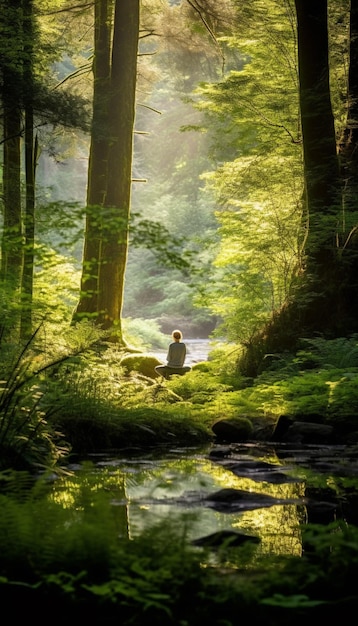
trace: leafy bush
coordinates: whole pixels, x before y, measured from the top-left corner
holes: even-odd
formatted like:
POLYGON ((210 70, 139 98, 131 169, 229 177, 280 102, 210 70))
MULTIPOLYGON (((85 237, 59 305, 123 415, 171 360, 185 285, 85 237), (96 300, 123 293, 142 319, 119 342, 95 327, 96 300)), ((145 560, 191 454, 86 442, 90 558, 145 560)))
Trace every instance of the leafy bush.
POLYGON ((139 318, 124 318, 122 322, 124 335, 127 343, 142 350, 155 349, 166 349, 168 344, 168 337, 161 332, 159 328, 159 324, 154 320, 146 320, 139 318))
POLYGON ((66 445, 57 445, 61 440, 61 435, 52 428, 48 421, 52 408, 45 409, 43 405, 44 389, 43 379, 45 372, 56 366, 58 362, 38 362, 30 357, 30 347, 35 338, 36 332, 14 359, 13 362, 3 363, 2 379, 0 387, 0 468, 35 469, 51 467, 68 451, 66 445))
POLYGON ((335 369, 358 368, 358 335, 354 335, 348 338, 342 337, 331 340, 319 339, 300 339, 303 349, 298 351, 295 360, 303 365, 306 363, 311 367, 324 367, 327 369, 335 369))

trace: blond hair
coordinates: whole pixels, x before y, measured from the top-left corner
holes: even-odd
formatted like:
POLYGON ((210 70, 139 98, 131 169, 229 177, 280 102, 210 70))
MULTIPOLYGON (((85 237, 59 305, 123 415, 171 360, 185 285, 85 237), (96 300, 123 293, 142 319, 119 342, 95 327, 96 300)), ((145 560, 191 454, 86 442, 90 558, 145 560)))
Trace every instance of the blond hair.
POLYGON ((176 329, 177 330, 173 330, 172 335, 173 339, 181 340, 182 338, 182 334, 180 330, 176 329))

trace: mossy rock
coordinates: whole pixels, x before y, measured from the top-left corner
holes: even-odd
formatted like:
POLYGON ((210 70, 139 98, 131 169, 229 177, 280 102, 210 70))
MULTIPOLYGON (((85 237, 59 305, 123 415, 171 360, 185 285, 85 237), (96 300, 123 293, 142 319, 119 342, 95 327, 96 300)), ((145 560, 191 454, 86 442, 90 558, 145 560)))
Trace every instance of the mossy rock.
POLYGON ((157 358, 150 355, 140 354, 134 354, 136 355, 125 356, 121 361, 121 366, 125 369, 126 373, 136 372, 146 377, 151 378, 157 378, 157 374, 155 371, 155 366, 162 364, 157 358))
POLYGON ((232 417, 234 418, 221 419, 215 422, 212 427, 212 430, 216 436, 220 441, 233 442, 242 442, 247 440, 252 436, 254 428, 251 420, 245 417, 232 417))

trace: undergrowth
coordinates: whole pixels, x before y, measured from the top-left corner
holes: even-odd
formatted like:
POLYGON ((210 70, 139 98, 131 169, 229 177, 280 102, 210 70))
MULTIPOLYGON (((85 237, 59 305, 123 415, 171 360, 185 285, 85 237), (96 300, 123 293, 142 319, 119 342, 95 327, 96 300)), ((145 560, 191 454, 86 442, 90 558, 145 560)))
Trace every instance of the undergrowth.
POLYGON ((295 354, 271 355, 260 375, 254 380, 241 376, 235 368, 235 351, 216 349, 215 358, 196 366, 186 376, 173 376, 167 381, 124 368, 122 364, 125 353, 120 347, 106 343, 90 326, 71 330, 66 339, 59 337, 56 351, 54 344, 48 354, 43 352, 43 342, 33 338, 12 361, 3 362, 0 401, 0 429, 1 467, 44 468, 58 463, 69 450, 80 453, 100 449, 173 443, 183 445, 213 439, 212 424, 222 418, 245 418, 271 421, 269 426, 282 415, 301 416, 317 415, 333 424, 338 424, 341 433, 357 430, 355 416, 358 412, 358 397, 357 338, 333 340, 302 340, 302 349, 295 354))

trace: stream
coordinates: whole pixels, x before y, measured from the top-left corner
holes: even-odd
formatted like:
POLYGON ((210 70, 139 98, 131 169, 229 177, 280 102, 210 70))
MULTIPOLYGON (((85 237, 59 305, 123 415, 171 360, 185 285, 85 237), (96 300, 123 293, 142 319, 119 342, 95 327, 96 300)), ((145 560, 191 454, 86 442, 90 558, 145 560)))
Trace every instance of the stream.
MULTIPOLYGON (((301 526, 310 523, 326 524, 342 518, 346 523, 358 524, 358 446, 301 445, 252 442, 248 443, 223 445, 213 443, 197 448, 182 448, 174 447, 115 451, 89 455, 84 462, 71 466, 72 474, 55 481, 53 497, 65 506, 75 509, 82 506, 81 484, 90 485, 91 492, 97 492, 106 497, 108 504, 115 513, 119 536, 131 539, 151 527, 166 521, 180 528, 187 542, 200 546, 217 537, 226 538, 229 532, 240 543, 243 537, 254 541, 259 555, 302 555, 301 526)), ((185 341, 187 348, 186 364, 190 365, 206 359, 211 346, 208 339, 190 339, 185 341)), ((166 350, 152 354, 165 363, 166 350)))
POLYGON ((301 525, 309 523, 329 523, 337 519, 344 519, 346 523, 358 523, 358 446, 328 446, 306 445, 298 448, 288 444, 253 443, 221 445, 215 443, 199 448, 172 448, 145 451, 133 450, 92 455, 83 463, 72 466, 73 475, 56 481, 55 498, 66 506, 76 507, 80 480, 90 481, 93 491, 101 490, 106 496, 117 517, 119 534, 130 539, 140 534, 145 529, 165 520, 180 526, 188 542, 199 545, 215 533, 232 533, 257 538, 259 554, 300 555, 302 551, 301 525))

